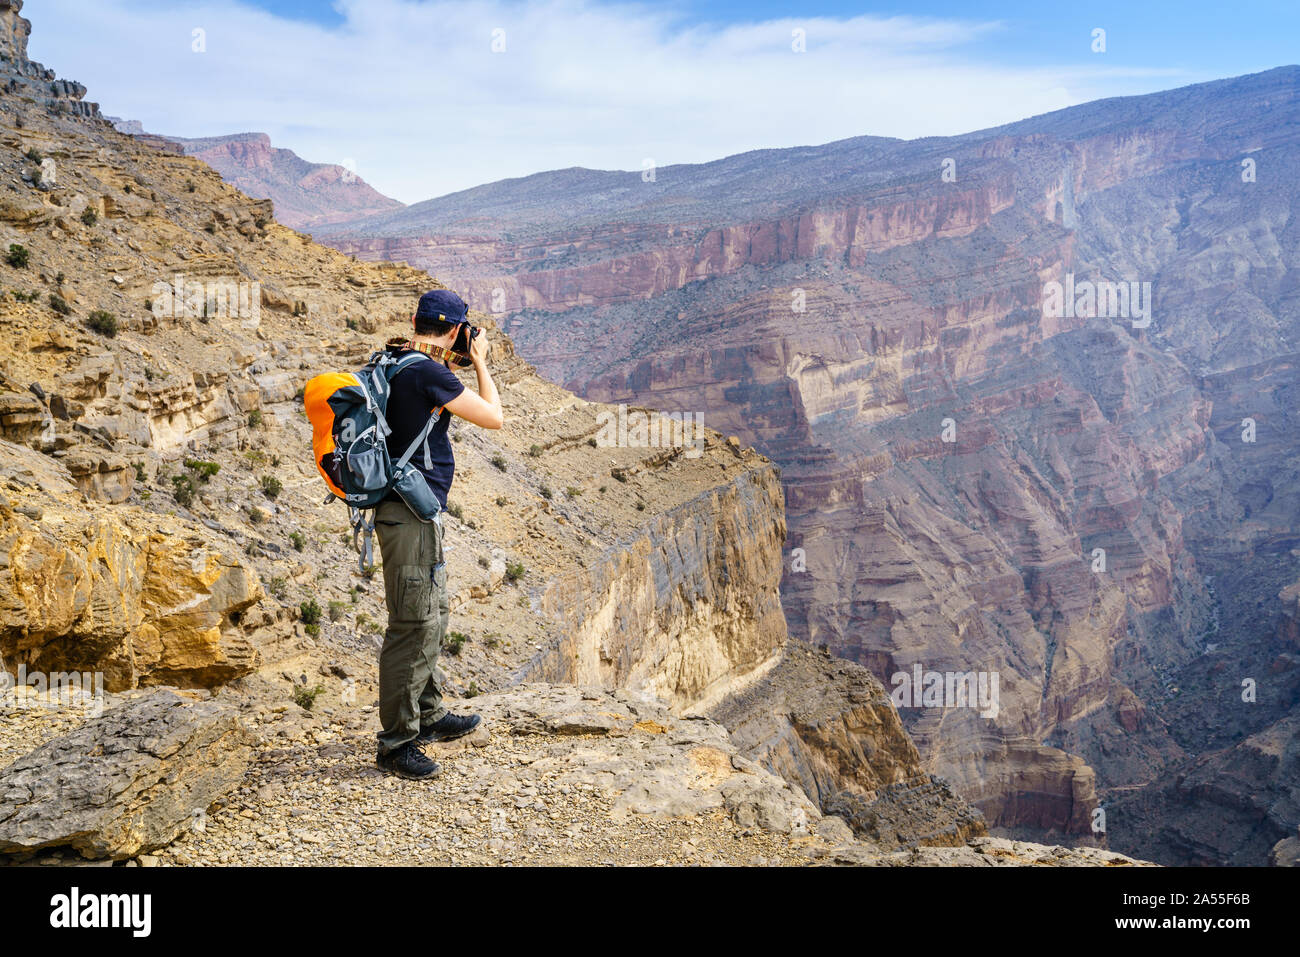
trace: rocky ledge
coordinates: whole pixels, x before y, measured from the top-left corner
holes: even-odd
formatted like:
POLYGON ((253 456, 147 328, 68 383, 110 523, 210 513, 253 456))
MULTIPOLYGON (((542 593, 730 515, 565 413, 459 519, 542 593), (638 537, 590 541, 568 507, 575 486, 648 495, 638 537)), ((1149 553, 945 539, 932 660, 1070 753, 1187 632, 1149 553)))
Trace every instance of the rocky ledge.
MULTIPOLYGON (((601 865, 732 864, 1132 864, 1123 856, 977 838, 960 847, 915 849, 857 840, 842 818, 822 815, 801 791, 741 755, 724 728, 707 717, 679 718, 658 700, 629 693, 563 685, 528 684, 457 703, 484 715, 482 728, 458 742, 428 746, 443 771, 432 781, 414 782, 384 776, 374 767, 374 708, 307 710, 296 705, 254 706, 248 702, 185 699, 169 690, 112 695, 107 712, 51 739, 0 773, 0 845, 12 863, 86 863, 83 858, 116 859, 145 866, 220 864, 550 864, 601 865), (50 774, 50 763, 68 767, 67 775, 50 774), (193 758, 203 748, 212 759, 203 764, 193 758)), ((45 719, 28 709, 0 735, 0 763, 25 750, 45 719)))

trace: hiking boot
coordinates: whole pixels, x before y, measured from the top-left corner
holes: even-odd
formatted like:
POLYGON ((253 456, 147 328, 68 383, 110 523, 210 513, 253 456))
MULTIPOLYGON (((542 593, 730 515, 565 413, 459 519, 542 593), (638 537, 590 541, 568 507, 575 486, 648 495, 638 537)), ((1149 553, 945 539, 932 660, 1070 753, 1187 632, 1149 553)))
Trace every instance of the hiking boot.
POLYGON ((381 750, 377 757, 377 764, 380 769, 388 773, 415 780, 426 779, 437 775, 440 771, 440 766, 422 753, 414 742, 408 742, 396 749, 385 753, 381 750))
POLYGON ((450 741, 461 737, 473 731, 481 723, 481 717, 476 714, 465 716, 456 715, 449 712, 439 720, 429 725, 421 725, 420 732, 417 741, 423 743, 438 741, 450 741))

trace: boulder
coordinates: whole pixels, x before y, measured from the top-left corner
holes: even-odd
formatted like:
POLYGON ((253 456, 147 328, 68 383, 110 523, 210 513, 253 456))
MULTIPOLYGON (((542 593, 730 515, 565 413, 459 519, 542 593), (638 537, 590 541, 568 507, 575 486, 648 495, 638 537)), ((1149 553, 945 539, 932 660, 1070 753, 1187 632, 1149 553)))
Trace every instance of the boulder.
POLYGON ((0 852, 11 853, 70 846, 86 858, 126 858, 167 845, 188 827, 202 827, 207 809, 237 785, 249 760, 250 744, 233 707, 217 701, 189 701, 168 688, 147 694, 103 713, 70 733, 50 741, 0 771, 0 852))

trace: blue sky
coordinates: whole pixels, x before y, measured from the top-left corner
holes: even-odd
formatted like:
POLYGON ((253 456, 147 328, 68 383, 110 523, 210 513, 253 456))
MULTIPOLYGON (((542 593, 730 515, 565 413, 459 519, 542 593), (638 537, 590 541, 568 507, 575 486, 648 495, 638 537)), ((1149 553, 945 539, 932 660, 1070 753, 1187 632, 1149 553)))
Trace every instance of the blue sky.
MULTIPOLYGON (((990 55, 1025 63, 1042 63, 1065 57, 1081 57, 1092 52, 1078 43, 1078 36, 1100 25, 1108 30, 1109 53, 1128 62, 1158 61, 1164 65, 1212 71, 1216 76, 1239 75, 1293 62, 1300 56, 1300 2, 1181 3, 1103 0, 1077 4, 1053 4, 1044 0, 990 3, 977 0, 909 3, 869 3, 842 1, 794 4, 777 0, 700 0, 688 3, 664 4, 679 11, 685 23, 722 23, 783 18, 792 14, 847 17, 869 13, 887 17, 904 15, 1004 22, 1006 31, 988 42, 984 50, 990 55)), ((335 28, 347 22, 331 0, 258 0, 253 5, 281 16, 335 28)))
POLYGON ((348 164, 379 189, 408 203, 503 177, 574 165, 618 170, 703 161, 750 149, 823 142, 863 134, 906 137, 966 132, 1101 97, 1148 92, 1297 62, 1300 2, 1091 2, 1086 4, 947 2, 908 4, 733 2, 729 0, 635 4, 582 0, 336 0, 32 0, 23 11, 34 22, 31 53, 62 76, 84 82, 107 113, 142 120, 149 130, 191 136, 258 130, 310 160, 348 164), (1094 28, 1105 29, 1105 53, 1092 50, 1094 28), (803 51, 794 50, 797 30, 806 38, 803 51))

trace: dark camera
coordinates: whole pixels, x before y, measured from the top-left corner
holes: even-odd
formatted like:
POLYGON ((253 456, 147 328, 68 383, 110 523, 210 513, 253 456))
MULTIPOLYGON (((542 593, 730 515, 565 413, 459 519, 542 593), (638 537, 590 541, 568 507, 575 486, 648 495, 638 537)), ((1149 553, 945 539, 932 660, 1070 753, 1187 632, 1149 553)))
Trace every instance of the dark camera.
POLYGON ((471 343, 480 332, 480 328, 465 322, 460 325, 455 339, 450 350, 455 354, 450 361, 460 367, 467 367, 472 365, 470 354, 471 343))

